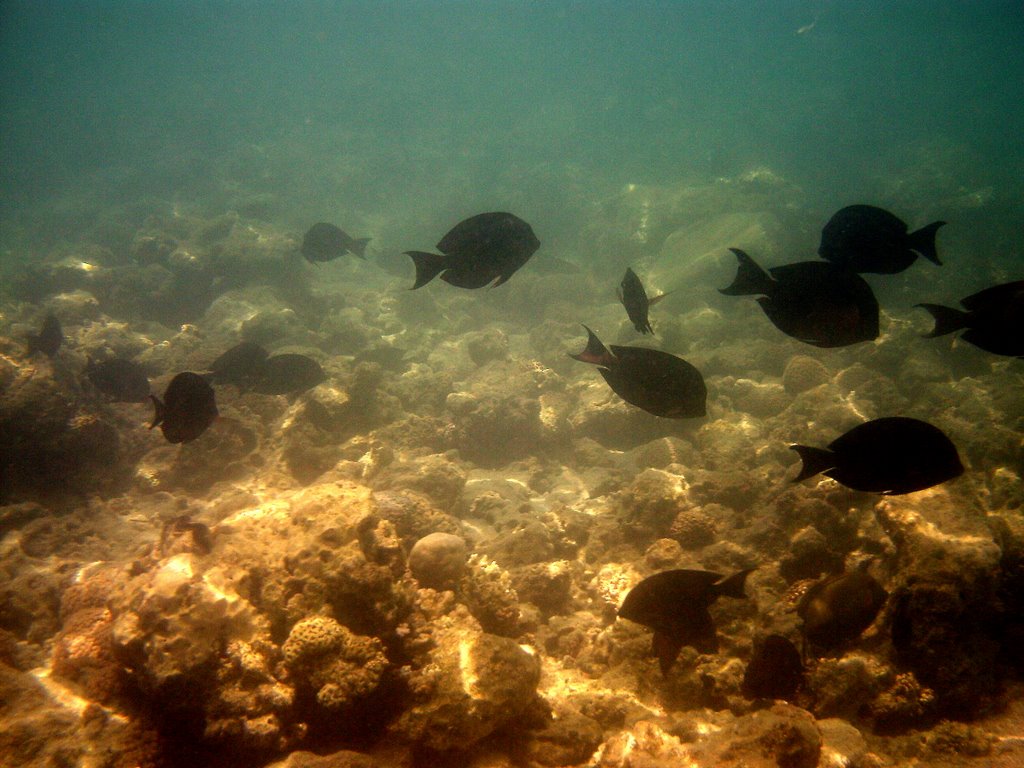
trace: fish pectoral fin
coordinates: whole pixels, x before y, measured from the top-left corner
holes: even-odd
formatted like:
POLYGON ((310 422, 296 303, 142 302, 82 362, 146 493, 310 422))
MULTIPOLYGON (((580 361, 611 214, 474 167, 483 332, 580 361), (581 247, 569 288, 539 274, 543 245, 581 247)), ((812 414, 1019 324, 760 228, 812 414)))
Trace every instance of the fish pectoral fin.
POLYGON ((658 658, 660 669, 663 676, 666 675, 674 664, 684 644, 684 640, 655 630, 652 641, 652 655, 658 658))
POLYGON ((653 297, 649 297, 648 302, 649 306, 652 306, 656 304, 666 297, 676 292, 672 290, 657 295, 653 297))
POLYGON ((153 420, 149 427, 150 431, 157 426, 163 421, 165 414, 165 407, 163 402, 154 395, 150 394, 149 397, 153 402, 155 409, 153 420))

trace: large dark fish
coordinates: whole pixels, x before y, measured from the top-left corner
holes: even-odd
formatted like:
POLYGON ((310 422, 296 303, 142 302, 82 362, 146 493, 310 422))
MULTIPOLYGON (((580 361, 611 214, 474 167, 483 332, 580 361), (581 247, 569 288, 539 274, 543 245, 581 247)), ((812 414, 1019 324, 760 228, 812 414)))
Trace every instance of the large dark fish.
POLYGON ((613 391, 626 401, 656 416, 671 418, 694 418, 705 416, 707 391, 702 375, 693 365, 674 355, 649 348, 612 345, 610 352, 592 331, 584 325, 588 333, 588 342, 584 352, 569 355, 577 360, 600 366, 599 371, 613 391))
POLYGON ((803 621, 801 631, 809 643, 825 648, 832 648, 859 637, 861 633, 871 625, 884 605, 889 593, 872 577, 863 571, 854 571, 826 577, 810 586, 797 607, 797 612, 803 621))
POLYGON ((165 392, 162 400, 153 395, 149 395, 155 406, 155 414, 150 429, 159 426, 169 443, 185 443, 196 439, 211 425, 218 415, 214 392, 205 379, 198 374, 190 372, 181 372, 172 379, 165 392))
POLYGON ((37 352, 41 352, 52 358, 58 351, 63 341, 63 335, 61 325, 55 315, 51 313, 46 316, 39 334, 28 336, 27 353, 31 355, 37 352))
POLYGON ((317 385, 326 379, 326 375, 318 362, 307 356, 299 354, 288 353, 286 354, 274 355, 266 359, 261 373, 254 386, 255 391, 265 394, 290 394, 304 391, 317 385))
POLYGON ((718 647, 716 630, 708 608, 721 596, 745 598, 744 583, 750 570, 740 571, 724 579, 721 574, 707 571, 679 569, 657 573, 641 581, 626 596, 617 615, 654 630, 652 653, 658 658, 662 674, 667 674, 683 647, 689 645, 703 653, 715 653, 718 647))
POLYGON ((493 212, 476 215, 459 223, 447 233, 436 246, 442 255, 417 251, 407 251, 416 268, 416 279, 413 289, 423 286, 439 274, 442 280, 456 287, 474 289, 488 285, 497 286, 508 280, 512 274, 525 264, 541 245, 528 223, 510 213, 493 212))
POLYGON ((642 334, 653 333, 649 318, 649 308, 665 297, 667 293, 660 294, 654 297, 648 297, 643 285, 638 277, 631 268, 627 268, 618 292, 618 296, 636 330, 642 334))
POLYGON ((221 384, 233 384, 243 389, 252 387, 260 378, 263 374, 268 353, 263 347, 253 341, 243 341, 221 354, 210 366, 210 373, 206 376, 210 382, 221 384))
POLYGON ((784 333, 798 340, 815 346, 827 348, 845 346, 877 338, 879 331, 879 306, 870 286, 855 272, 827 262, 802 262, 772 268, 766 273, 741 249, 729 249, 737 256, 739 263, 737 274, 732 284, 719 292, 728 295, 764 295, 757 300, 771 322, 784 333))
POLYGON ((109 397, 115 402, 144 402, 150 397, 150 384, 145 371, 139 364, 127 359, 117 358, 97 363, 89 358, 85 375, 96 389, 109 397))
POLYGON ((799 445, 789 446, 799 454, 804 464, 794 483, 821 473, 852 489, 891 495, 903 494, 928 488, 959 476, 965 471, 955 447, 942 431, 928 423, 908 417, 884 417, 858 425, 836 439, 825 449, 799 445))
POLYGON ((886 210, 868 205, 852 205, 839 210, 823 228, 819 254, 827 260, 856 272, 889 274, 901 272, 910 266, 919 254, 940 266, 935 243, 936 232, 945 222, 937 221, 909 234, 907 224, 886 210))
POLYGON ((301 248, 301 253, 310 263, 327 262, 340 257, 346 253, 350 253, 365 260, 365 249, 370 238, 355 239, 336 226, 328 223, 321 222, 313 225, 305 234, 301 248))
POLYGON ((780 635, 773 634, 755 641, 752 657, 746 668, 742 683, 741 690, 746 697, 753 699, 760 698, 790 700, 803 682, 804 670, 800 652, 790 640, 780 635))
POLYGON ((935 327, 926 337, 936 337, 967 329, 960 338, 986 351, 999 355, 1024 357, 1024 281, 1017 281, 990 287, 959 301, 967 312, 935 304, 916 304, 929 311, 935 320, 935 327))

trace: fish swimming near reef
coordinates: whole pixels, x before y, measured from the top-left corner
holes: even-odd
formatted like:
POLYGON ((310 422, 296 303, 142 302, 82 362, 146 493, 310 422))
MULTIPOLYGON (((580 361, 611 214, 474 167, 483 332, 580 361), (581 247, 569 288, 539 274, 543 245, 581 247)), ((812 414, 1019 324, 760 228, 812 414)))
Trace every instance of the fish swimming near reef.
POLYGON ((351 237, 340 228, 332 224, 321 222, 312 226, 304 236, 301 248, 301 254, 311 263, 319 263, 331 261, 349 253, 365 260, 365 248, 371 238, 364 238, 356 239, 351 237))
POLYGON ((143 367, 131 360, 120 358, 111 359, 98 363, 89 358, 85 373, 91 384, 100 392, 115 402, 145 402, 150 397, 150 382, 143 367))
POLYGON ((942 264, 937 255, 935 240, 937 230, 946 223, 938 220, 914 232, 908 232, 907 224, 886 210, 871 205, 851 205, 835 213, 823 229, 818 253, 826 260, 859 273, 871 273, 892 274, 901 272, 910 266, 920 254, 937 265, 942 264))
POLYGON ((804 461, 800 473, 792 482, 797 482, 821 473, 852 489, 889 495, 905 494, 934 486, 959 476, 965 471, 955 446, 941 430, 926 422, 907 417, 884 417, 858 425, 836 439, 825 449, 800 445, 790 445, 804 461))
POLYGON ((797 613, 803 621, 801 632, 809 643, 824 648, 833 648, 856 638, 873 623, 888 598, 888 593, 878 582, 863 569, 825 577, 810 587, 804 595, 797 607, 797 613))
POLYGON ((39 333, 29 336, 27 346, 27 354, 31 355, 37 352, 41 352, 51 358, 55 356, 63 342, 63 335, 60 323, 56 316, 50 312, 46 317, 39 333))
POLYGON ((741 689, 745 696, 752 699, 761 698, 790 700, 803 683, 804 669, 800 652, 790 640, 780 635, 773 634, 755 640, 752 657, 746 668, 742 682, 741 689))
POLYGON ((218 416, 218 412, 213 389, 201 375, 191 372, 181 372, 173 378, 166 389, 162 400, 153 395, 149 396, 155 407, 155 415, 150 430, 159 425, 167 441, 173 444, 189 442, 201 436, 218 416))
POLYGON ((314 387, 326 379, 326 375, 319 363, 308 356, 290 353, 268 356, 253 389, 259 393, 281 395, 299 393, 314 387))
POLYGON ((879 333, 879 305, 869 285, 855 272, 828 262, 801 262, 772 268, 766 272, 744 251, 732 248, 739 261, 737 275, 729 287, 718 290, 725 295, 762 295, 758 302, 768 318, 780 331, 802 342, 824 348, 840 347, 875 339, 879 333))
POLYGON ((653 333, 649 318, 649 308, 664 298, 669 293, 664 293, 649 298, 639 278, 631 268, 627 268, 618 291, 618 296, 636 330, 642 334, 653 333))
POLYGON ((618 612, 618 616, 635 622, 654 630, 652 654, 658 658, 662 675, 668 673, 683 647, 689 645, 703 653, 715 653, 718 647, 716 630, 708 608, 721 596, 745 598, 744 583, 751 570, 743 570, 724 578, 721 574, 702 570, 675 569, 657 573, 639 582, 626 596, 618 612))
POLYGON ((981 349, 997 355, 1024 357, 1024 281, 1014 281, 985 289, 961 300, 964 311, 935 304, 916 304, 931 313, 935 321, 935 327, 926 337, 931 338, 945 335, 966 329, 960 338, 981 349))
POLYGON ((457 224, 442 238, 437 247, 441 254, 417 251, 404 252, 413 259, 416 271, 414 290, 426 284, 439 274, 442 280, 456 287, 474 289, 490 285, 495 287, 505 282, 532 257, 541 244, 529 224, 511 213, 492 212, 475 215, 457 224))
POLYGON ((612 345, 610 352, 588 326, 583 325, 588 334, 587 346, 580 354, 569 354, 574 359, 599 366, 599 371, 612 390, 626 401, 656 416, 668 418, 696 418, 706 415, 707 389, 701 373, 690 363, 672 354, 648 348, 612 345))
POLYGON ((268 353, 263 347, 253 341, 242 341, 219 356, 210 366, 210 372, 206 375, 209 381, 220 384, 233 384, 243 389, 253 387, 263 374, 268 353))

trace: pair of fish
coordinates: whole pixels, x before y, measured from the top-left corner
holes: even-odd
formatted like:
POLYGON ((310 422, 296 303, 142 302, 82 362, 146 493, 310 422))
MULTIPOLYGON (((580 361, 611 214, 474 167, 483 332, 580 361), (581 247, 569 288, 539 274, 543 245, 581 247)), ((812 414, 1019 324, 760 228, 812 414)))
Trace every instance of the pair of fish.
POLYGON ((827 449, 798 445, 790 446, 802 458, 803 466, 794 483, 821 473, 852 489, 889 495, 905 494, 931 487, 960 476, 964 469, 955 446, 941 430, 926 422, 906 417, 884 417, 858 425, 830 443, 827 449))
POLYGON ((347 254, 355 255, 361 259, 365 259, 365 248, 371 238, 353 238, 338 227, 329 223, 321 222, 314 225, 305 233, 300 251, 303 257, 312 264, 328 262, 347 254))
POLYGON ((705 415, 707 392, 703 377, 693 365, 672 354, 650 348, 612 345, 610 351, 588 327, 584 326, 588 334, 587 346, 581 353, 569 355, 574 359, 599 366, 599 371, 611 389, 626 401, 656 416, 668 418, 697 418, 705 415))
POLYGON ((292 394, 302 392, 317 385, 326 379, 326 375, 318 362, 305 355, 291 353, 271 355, 259 345, 250 341, 243 341, 219 356, 210 366, 209 380, 215 383, 231 383, 242 389, 251 389, 262 394, 292 394))
POLYGON ((441 254, 419 251, 404 252, 413 260, 416 272, 414 290, 423 286, 440 274, 440 279, 456 287, 475 289, 489 285, 495 287, 505 282, 532 257, 541 244, 529 224, 513 214, 505 212, 491 212, 475 215, 456 224, 436 245, 441 254))

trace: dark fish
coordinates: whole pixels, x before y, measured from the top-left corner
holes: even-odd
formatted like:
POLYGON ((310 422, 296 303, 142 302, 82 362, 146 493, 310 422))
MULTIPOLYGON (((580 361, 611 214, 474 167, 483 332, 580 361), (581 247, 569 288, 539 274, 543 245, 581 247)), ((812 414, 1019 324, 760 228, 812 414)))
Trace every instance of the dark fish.
POLYGON ((416 270, 416 278, 413 289, 423 286, 440 273, 441 279, 456 287, 475 289, 490 284, 494 287, 507 281, 513 273, 525 264, 541 245, 528 223, 510 213, 494 212, 476 215, 459 223, 447 233, 436 246, 442 255, 416 251, 404 252, 413 259, 416 270))
POLYGON ((51 313, 46 316, 39 334, 29 336, 27 348, 27 353, 31 355, 37 352, 41 352, 52 358, 58 351, 63 341, 63 335, 61 326, 55 315, 51 313))
POLYGON ((621 282, 618 294, 619 298, 636 330, 642 334, 653 333, 648 316, 649 308, 665 297, 667 292, 654 297, 648 297, 646 292, 640 280, 631 268, 627 268, 626 272, 621 282))
POLYGON ((288 353, 272 356, 266 359, 263 369, 254 387, 255 391, 265 394, 290 394, 304 391, 317 385, 326 379, 326 375, 318 362, 305 355, 288 353))
POLYGON ((243 341, 228 350, 217 358, 210 366, 211 373, 207 377, 211 382, 221 384, 233 384, 241 388, 248 388, 253 386, 263 374, 268 352, 259 345, 250 341, 243 341))
POLYGON ((617 615, 654 630, 652 652, 659 660, 662 674, 667 674, 683 647, 689 645, 703 653, 717 652, 718 644, 714 623, 708 609, 719 596, 746 598, 743 587, 750 570, 743 570, 723 579, 721 574, 706 571, 678 569, 657 573, 641 581, 626 596, 617 615))
POLYGON ((169 443, 185 443, 196 439, 207 429, 218 416, 214 392, 203 376, 190 372, 183 372, 176 375, 171 381, 166 390, 162 401, 153 395, 149 395, 155 406, 155 414, 150 429, 159 426, 169 443))
POLYGON ((354 363, 375 363, 388 370, 405 371, 409 366, 406 357, 408 350, 385 343, 381 343, 373 347, 363 349, 354 356, 354 363))
POLYGON ((746 697, 753 699, 759 698, 788 700, 792 698, 803 682, 804 669, 800 652, 792 642, 783 636, 773 634, 755 641, 753 653, 744 675, 741 690, 746 697))
POLYGON ((827 262, 803 262, 776 267, 765 272, 742 250, 730 249, 738 257, 739 265, 735 281, 727 288, 719 291, 726 295, 764 295, 757 300, 771 322, 784 333, 798 340, 819 347, 838 347, 876 339, 879 332, 879 310, 878 303, 869 285, 855 272, 827 262))
POLYGON ((678 357, 662 351, 647 348, 612 345, 610 352, 592 331, 584 325, 588 333, 588 342, 584 352, 570 356, 577 360, 600 366, 599 371, 613 391, 626 401, 656 416, 671 418, 694 418, 705 416, 707 391, 702 375, 693 365, 678 357))
POLYGON ((139 364, 127 359, 116 358, 97 363, 90 358, 86 370, 86 376, 95 388, 116 402, 144 402, 150 397, 150 384, 145 371, 139 364))
POLYGON ((819 254, 827 260, 856 272, 889 274, 901 272, 911 265, 919 254, 941 266, 936 250, 935 241, 936 232, 946 222, 938 221, 909 234, 907 224, 886 210, 868 205, 852 205, 839 210, 823 228, 819 254))
POLYGON ((935 320, 935 328, 926 337, 937 337, 967 328, 961 339, 993 354, 1024 357, 1024 281, 1016 281, 991 287, 959 301, 967 312, 934 304, 917 304, 930 312, 935 320))
POLYGON ((799 454, 804 464, 794 483, 821 473, 852 489, 890 495, 903 494, 931 487, 961 475, 964 469, 954 445, 942 431, 928 423, 908 417, 884 417, 858 425, 835 440, 825 449, 796 445, 789 446, 799 454))
POLYGON ((808 643, 825 648, 832 648, 857 637, 872 624, 885 603, 888 593, 876 580, 864 571, 854 571, 847 573, 829 576, 814 584, 806 593, 796 609, 803 622, 801 630, 808 643))
POLYGON ((301 248, 301 253, 310 263, 327 262, 340 257, 346 253, 350 253, 365 260, 365 249, 370 238, 355 239, 351 237, 335 225, 321 222, 313 225, 305 234, 301 248))

